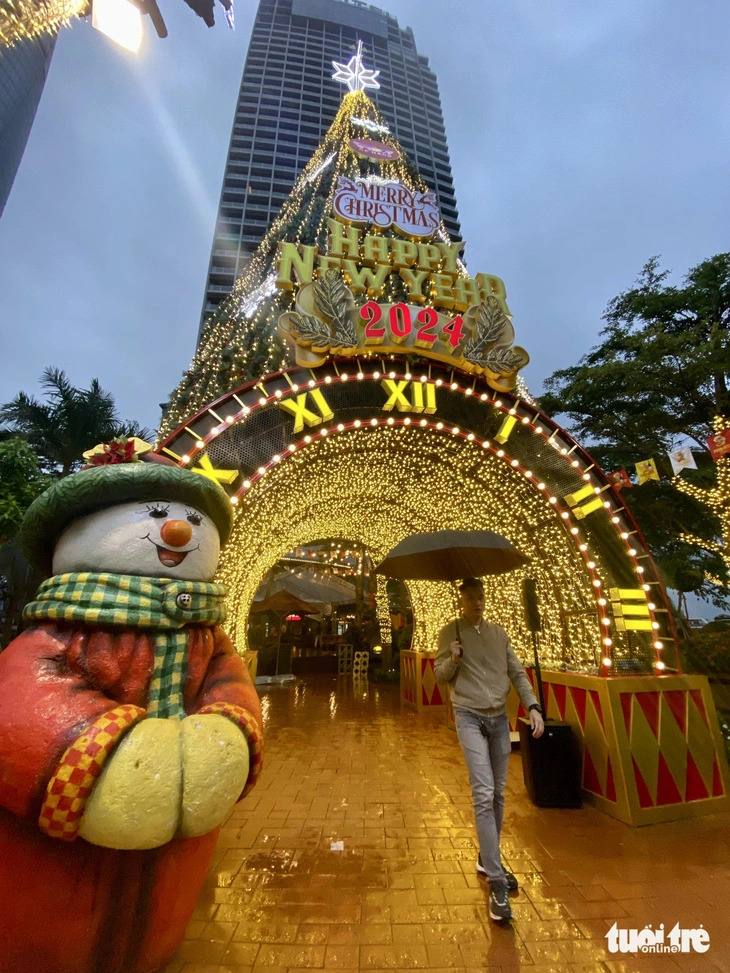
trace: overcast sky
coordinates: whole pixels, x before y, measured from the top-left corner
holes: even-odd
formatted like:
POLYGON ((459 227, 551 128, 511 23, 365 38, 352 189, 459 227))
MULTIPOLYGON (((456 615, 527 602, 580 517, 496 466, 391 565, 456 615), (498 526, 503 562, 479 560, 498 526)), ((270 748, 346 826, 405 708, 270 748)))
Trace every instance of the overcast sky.
MULTIPOLYGON (((458 0, 385 0, 381 5, 413 28, 419 52, 429 57, 439 83, 469 270, 494 273, 504 278, 518 341, 533 357, 525 375, 534 393, 553 370, 574 363, 596 341, 608 299, 631 285, 647 258, 657 253, 678 276, 709 255, 729 249, 730 182, 730 10, 726 0, 529 0, 458 0)), ((139 56, 127 55, 82 21, 62 32, 26 151, 0 225, 0 402, 21 390, 38 393, 37 380, 45 365, 61 366, 79 386, 96 376, 115 396, 122 416, 156 427, 163 402, 192 358, 233 112, 256 6, 253 0, 236 0, 236 31, 227 30, 218 5, 212 30, 179 0, 159 0, 171 36, 161 42, 146 21, 146 39, 139 56)))

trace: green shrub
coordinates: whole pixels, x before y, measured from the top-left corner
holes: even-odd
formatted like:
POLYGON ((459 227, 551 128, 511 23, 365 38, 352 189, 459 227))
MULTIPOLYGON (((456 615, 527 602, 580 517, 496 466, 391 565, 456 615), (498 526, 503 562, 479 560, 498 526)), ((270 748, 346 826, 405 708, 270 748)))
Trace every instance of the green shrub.
POLYGON ((703 629, 692 633, 691 637, 680 643, 680 652, 685 671, 710 675, 730 675, 730 627, 723 630, 707 631, 703 629))

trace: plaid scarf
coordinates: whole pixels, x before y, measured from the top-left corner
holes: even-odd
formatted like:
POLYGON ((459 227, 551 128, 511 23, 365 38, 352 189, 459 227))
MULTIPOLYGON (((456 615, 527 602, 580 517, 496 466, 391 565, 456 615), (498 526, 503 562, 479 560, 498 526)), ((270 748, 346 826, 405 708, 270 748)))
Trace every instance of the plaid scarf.
POLYGON ((181 719, 186 715, 183 708, 183 687, 187 671, 187 652, 188 636, 183 627, 192 624, 214 625, 223 621, 226 613, 224 601, 227 591, 224 585, 201 582, 100 573, 84 572, 52 576, 40 586, 35 600, 26 606, 22 617, 29 622, 43 620, 77 622, 92 626, 126 626, 155 630, 155 657, 147 710, 150 717, 181 719))

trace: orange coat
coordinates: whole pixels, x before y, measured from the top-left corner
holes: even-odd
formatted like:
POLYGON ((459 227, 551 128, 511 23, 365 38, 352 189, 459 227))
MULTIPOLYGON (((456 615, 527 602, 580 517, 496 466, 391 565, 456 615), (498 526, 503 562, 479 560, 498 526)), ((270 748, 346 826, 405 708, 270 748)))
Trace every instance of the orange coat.
MULTIPOLYGON (((212 857, 218 830, 198 838, 175 840, 149 851, 120 851, 94 846, 79 838, 69 842, 47 837, 37 826, 47 787, 68 747, 98 718, 123 703, 145 708, 154 664, 154 636, 134 628, 98 629, 72 624, 47 624, 28 628, 0 654, 0 973, 34 973, 42 969, 60 973, 150 973, 163 967, 177 948, 196 902, 212 857)), ((244 663, 220 627, 190 626, 183 708, 190 715, 211 704, 224 703, 245 709, 261 727, 260 703, 244 663)))

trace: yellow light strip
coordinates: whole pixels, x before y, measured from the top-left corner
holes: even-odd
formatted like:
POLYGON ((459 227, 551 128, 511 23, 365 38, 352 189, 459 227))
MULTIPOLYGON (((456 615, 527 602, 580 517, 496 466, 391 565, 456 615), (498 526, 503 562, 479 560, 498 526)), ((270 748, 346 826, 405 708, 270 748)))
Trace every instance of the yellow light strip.
POLYGON ((514 416, 507 416, 504 420, 498 432, 494 437, 495 441, 501 444, 505 444, 507 441, 517 421, 514 416))
POLYGON ((627 616, 644 617, 649 618, 650 614, 649 609, 647 604, 628 603, 612 603, 615 617, 627 616))
POLYGON ((628 631, 642 631, 651 632, 653 629, 653 623, 649 620, 644 620, 619 617, 615 619, 616 630, 621 632, 628 631))
POLYGON ((642 589, 628 589, 612 587, 609 590, 609 596, 612 601, 642 600, 642 601, 646 600, 646 592, 642 589))
POLYGON ((577 520, 583 519, 591 513, 603 508, 604 502, 599 498, 597 497, 588 503, 573 509, 573 514, 577 520))

